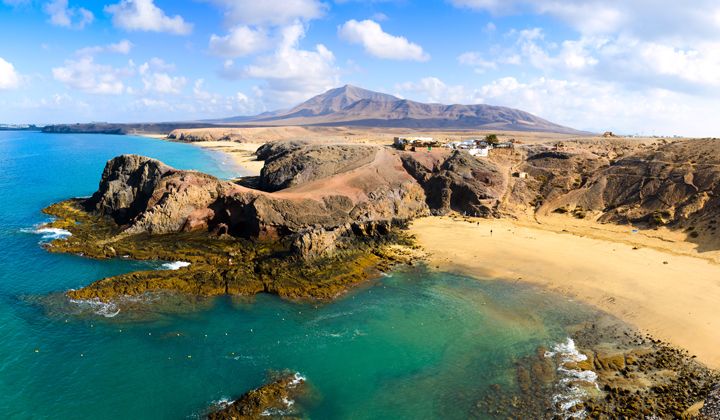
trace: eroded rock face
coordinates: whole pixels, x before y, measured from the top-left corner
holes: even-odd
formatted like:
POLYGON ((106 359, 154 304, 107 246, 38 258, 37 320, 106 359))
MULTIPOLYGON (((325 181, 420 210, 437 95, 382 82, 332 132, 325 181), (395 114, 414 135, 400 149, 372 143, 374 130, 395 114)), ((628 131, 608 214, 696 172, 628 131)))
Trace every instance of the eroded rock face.
MULTIPOLYGON (((348 196, 331 189, 322 190, 312 196, 280 197, 250 189, 197 172, 176 170, 156 160, 132 155, 125 155, 113 159, 107 163, 99 189, 84 205, 99 214, 110 216, 122 227, 122 235, 161 234, 195 231, 205 231, 245 238, 277 240, 289 237, 297 245, 292 248, 306 258, 334 252, 333 240, 342 235, 355 234, 349 226, 393 222, 413 218, 426 212, 423 191, 411 178, 388 181, 381 177, 371 178, 363 185, 362 193, 348 196)), ((316 166, 312 176, 331 177, 338 168, 330 164, 334 169, 327 169, 324 165, 316 166)), ((377 150, 370 148, 360 153, 371 158, 377 150)), ((332 154, 339 150, 329 145, 332 154)), ((358 165, 357 159, 347 164, 358 165)))
POLYGON ((86 203, 87 208, 109 216, 113 217, 118 224, 125 224, 146 209, 156 187, 163 176, 173 169, 159 161, 136 155, 122 155, 109 161, 104 169, 98 190, 86 203))
POLYGON ((484 159, 478 159, 464 152, 456 151, 437 167, 429 168, 417 160, 413 154, 404 154, 402 158, 403 166, 418 182, 424 189, 428 206, 436 214, 446 214, 451 211, 455 211, 474 216, 491 216, 495 213, 498 202, 504 192, 505 185, 504 176, 500 169, 491 161, 484 159))
POLYGON ((651 151, 643 152, 622 158, 598 172, 588 179, 583 187, 570 192, 552 203, 554 207, 564 206, 568 208, 578 206, 588 210, 601 212, 600 221, 646 223, 650 225, 679 224, 697 224, 711 230, 710 222, 718 217, 717 209, 720 205, 720 162, 719 158, 720 142, 714 139, 681 141, 668 144, 651 151))
POLYGON ((273 145, 258 151, 258 157, 265 156, 265 165, 261 171, 260 178, 260 188, 267 191, 276 191, 345 172, 358 168, 371 162, 374 158, 378 148, 370 146, 358 145, 310 145, 300 146, 296 143, 273 145))

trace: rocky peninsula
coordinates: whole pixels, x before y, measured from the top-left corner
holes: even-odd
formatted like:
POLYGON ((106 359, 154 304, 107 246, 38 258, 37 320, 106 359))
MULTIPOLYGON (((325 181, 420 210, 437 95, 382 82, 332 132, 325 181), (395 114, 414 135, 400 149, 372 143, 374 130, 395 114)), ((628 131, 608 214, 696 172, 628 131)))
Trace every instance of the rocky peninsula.
MULTIPOLYGON (((633 290, 617 287, 609 297, 591 287, 592 278, 563 286, 564 264, 546 265, 539 272, 521 251, 540 235, 513 235, 517 222, 555 228, 563 233, 579 235, 575 224, 582 223, 596 236, 617 229, 631 229, 643 238, 655 235, 673 251, 653 242, 641 243, 656 252, 690 253, 701 259, 694 246, 705 251, 703 262, 715 266, 717 208, 713 204, 720 193, 718 164, 712 160, 720 148, 718 140, 644 141, 614 139, 605 141, 565 141, 525 145, 480 159, 463 152, 446 149, 410 152, 372 144, 320 143, 301 140, 266 143, 255 152, 263 166, 258 176, 226 181, 198 172, 178 170, 145 156, 123 155, 108 161, 97 190, 90 198, 66 200, 44 210, 56 218, 50 225, 70 231, 71 237, 47 244, 49 251, 73 253, 95 258, 182 261, 188 264, 176 270, 146 270, 103 279, 67 294, 74 299, 113 300, 120 297, 170 291, 204 296, 273 293, 287 299, 329 300, 397 263, 409 263, 420 255, 414 234, 432 255, 429 261, 435 266, 488 277, 515 278, 493 270, 493 262, 517 268, 521 278, 535 276, 562 293, 576 297, 575 285, 587 301, 668 340, 662 343, 630 331, 625 339, 611 341, 623 345, 610 351, 605 343, 588 339, 610 334, 580 331, 576 335, 584 360, 558 362, 566 369, 596 372, 602 397, 577 408, 592 414, 661 412, 667 415, 685 414, 690 406, 711 395, 717 376, 674 347, 679 341, 704 361, 713 361, 714 353, 697 344, 710 340, 685 341, 681 332, 642 324, 645 315, 671 326, 691 303, 683 300, 664 318, 656 318, 644 305, 634 305, 639 314, 628 313, 624 305, 633 290), (435 222, 450 219, 425 217, 447 215, 463 220, 464 229, 450 223, 433 232, 435 222), (650 388, 643 394, 634 393, 643 384, 650 388), (518 264, 507 260, 518 254, 518 264), (503 230, 492 237, 492 228, 503 230)), ((716 286, 696 278, 706 294, 714 297, 716 286)), ((611 244, 605 259, 615 262, 617 246, 611 244)), ((652 295, 661 292, 649 282, 639 286, 652 295)), ((630 253, 647 256, 636 239, 630 253)), ((530 361, 530 372, 542 372, 547 369, 530 361)), ((703 313, 706 302, 697 297, 695 308, 703 313)), ((663 266, 674 267, 677 261, 669 256, 663 266)), ((535 258, 544 253, 534 248, 535 258)))

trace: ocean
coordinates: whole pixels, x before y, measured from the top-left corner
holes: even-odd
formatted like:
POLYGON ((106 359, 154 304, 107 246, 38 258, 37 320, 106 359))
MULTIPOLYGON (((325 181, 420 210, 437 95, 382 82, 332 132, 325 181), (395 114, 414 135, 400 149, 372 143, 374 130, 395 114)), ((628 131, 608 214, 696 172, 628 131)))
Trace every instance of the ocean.
POLYGON ((264 382, 268 371, 290 370, 301 374, 309 382, 312 393, 296 404, 308 417, 318 419, 399 419, 493 417, 477 403, 500 390, 519 394, 516 371, 518 361, 536 354, 540 345, 549 348, 567 340, 569 327, 596 315, 586 307, 549 292, 517 283, 472 279, 455 274, 435 272, 422 266, 400 268, 355 290, 335 302, 322 304, 292 303, 267 294, 249 298, 220 297, 211 299, 167 298, 152 302, 138 302, 136 311, 118 313, 101 307, 94 313, 77 313, 76 303, 68 302, 61 292, 83 286, 101 278, 150 266, 159 267, 164 262, 97 261, 71 255, 49 254, 40 244, 53 238, 53 232, 37 233, 37 226, 49 219, 39 210, 56 201, 90 194, 96 189, 105 162, 119 153, 144 154, 181 169, 197 169, 225 179, 235 177, 239 171, 226 156, 189 145, 131 136, 52 134, 29 132, 0 132, 0 337, 0 413, 4 418, 111 419, 170 419, 199 418, 217 402, 232 399, 264 382))

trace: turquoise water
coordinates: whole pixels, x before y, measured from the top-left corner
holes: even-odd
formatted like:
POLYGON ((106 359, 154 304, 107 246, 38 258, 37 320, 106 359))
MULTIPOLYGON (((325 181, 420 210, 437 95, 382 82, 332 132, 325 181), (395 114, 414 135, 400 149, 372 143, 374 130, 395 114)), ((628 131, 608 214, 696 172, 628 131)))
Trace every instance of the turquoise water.
POLYGON ((496 382, 513 388, 515 360, 566 337, 565 327, 593 315, 590 311, 557 296, 528 287, 500 282, 485 282, 445 273, 432 273, 420 268, 401 269, 335 302, 323 305, 295 304, 264 295, 248 300, 221 298, 203 301, 168 301, 144 306, 140 314, 121 313, 114 318, 72 315, 59 292, 84 285, 96 279, 136 269, 146 263, 123 261, 93 261, 76 256, 48 254, 39 246, 40 236, 31 232, 33 226, 47 219, 39 210, 52 202, 74 196, 90 195, 96 187, 106 159, 125 152, 152 156, 179 168, 196 169, 231 178, 235 171, 223 157, 191 146, 134 137, 94 135, 56 135, 22 132, 0 132, 0 322, 0 411, 4 418, 33 418, 174 419, 200 416, 214 401, 235 397, 262 383, 268 370, 292 369, 306 377, 313 388, 312 398, 301 403, 311 418, 466 418, 474 405, 496 382))

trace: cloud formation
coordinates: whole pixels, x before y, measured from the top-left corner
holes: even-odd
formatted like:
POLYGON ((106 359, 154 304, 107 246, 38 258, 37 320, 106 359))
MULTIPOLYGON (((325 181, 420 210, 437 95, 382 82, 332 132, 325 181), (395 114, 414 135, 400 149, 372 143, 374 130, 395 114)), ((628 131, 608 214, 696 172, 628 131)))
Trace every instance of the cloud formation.
POLYGON ((172 17, 167 16, 164 11, 156 6, 152 0, 121 0, 119 3, 105 6, 104 10, 113 16, 112 21, 115 26, 129 31, 141 31, 164 32, 177 35, 188 35, 192 30, 192 24, 186 22, 179 14, 172 17))
POLYGON ((339 82, 339 70, 335 65, 335 58, 332 52, 322 44, 317 44, 313 50, 304 50, 299 47, 299 42, 305 35, 305 28, 300 22, 283 28, 280 44, 273 54, 260 57, 253 64, 246 66, 241 76, 261 79, 265 82, 260 92, 266 103, 278 106, 285 106, 295 104, 306 99, 311 96, 337 86, 339 82))
POLYGON ((15 69, 13 64, 0 57, 0 90, 13 89, 19 87, 21 81, 21 77, 15 69))
POLYGON ((94 18, 94 14, 86 8, 80 7, 69 7, 68 0, 53 0, 43 5, 43 10, 49 17, 49 22, 54 25, 64 27, 78 29, 82 29, 87 25, 93 22, 94 18))
POLYGON ((394 36, 383 31, 381 25, 374 21, 370 20, 357 21, 353 19, 346 22, 338 29, 340 37, 350 43, 362 45, 367 53, 375 57, 384 59, 399 60, 427 61, 430 57, 419 45, 411 42, 407 38, 400 36, 394 36))
POLYGON ((268 48, 270 44, 270 40, 264 30, 258 29, 253 29, 244 25, 233 27, 228 34, 223 36, 212 34, 210 38, 209 45, 210 51, 214 54, 222 57, 235 58, 244 56, 258 52, 268 48))

